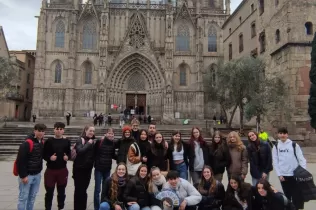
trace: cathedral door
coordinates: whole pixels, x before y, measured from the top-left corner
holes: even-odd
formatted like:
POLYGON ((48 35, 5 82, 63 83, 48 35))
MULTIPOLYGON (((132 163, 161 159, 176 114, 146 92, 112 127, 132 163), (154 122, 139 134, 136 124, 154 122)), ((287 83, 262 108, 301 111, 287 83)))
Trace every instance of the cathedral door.
POLYGON ((146 94, 126 94, 126 107, 130 108, 128 109, 133 109, 135 110, 135 114, 140 114, 145 115, 146 113, 146 94))

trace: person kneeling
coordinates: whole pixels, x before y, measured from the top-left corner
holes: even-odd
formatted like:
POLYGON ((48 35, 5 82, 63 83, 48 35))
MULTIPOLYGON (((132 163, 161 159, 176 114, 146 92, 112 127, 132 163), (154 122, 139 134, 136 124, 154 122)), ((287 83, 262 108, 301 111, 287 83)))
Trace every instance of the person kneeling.
MULTIPOLYGON (((176 171, 169 171, 167 175, 167 179, 168 181, 164 184, 163 189, 164 190, 170 190, 176 193, 180 200, 180 204, 178 207, 174 207, 173 210, 191 210, 196 209, 196 206, 201 202, 202 198, 202 196, 193 185, 186 180, 179 177, 179 173, 176 171)), ((168 202, 164 202, 164 210, 168 210, 172 209, 170 204, 168 202)))

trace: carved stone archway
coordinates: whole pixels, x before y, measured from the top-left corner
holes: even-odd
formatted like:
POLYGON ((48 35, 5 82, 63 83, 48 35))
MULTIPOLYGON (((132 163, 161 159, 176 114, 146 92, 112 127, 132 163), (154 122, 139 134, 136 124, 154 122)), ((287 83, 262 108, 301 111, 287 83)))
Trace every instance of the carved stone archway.
POLYGON ((139 94, 143 95, 146 94, 146 113, 155 116, 162 116, 163 108, 163 98, 165 83, 164 79, 159 70, 148 58, 138 53, 134 53, 126 57, 119 62, 113 69, 113 70, 109 76, 107 83, 108 87, 107 86, 108 105, 115 104, 122 105, 123 110, 126 106, 126 94, 139 94))

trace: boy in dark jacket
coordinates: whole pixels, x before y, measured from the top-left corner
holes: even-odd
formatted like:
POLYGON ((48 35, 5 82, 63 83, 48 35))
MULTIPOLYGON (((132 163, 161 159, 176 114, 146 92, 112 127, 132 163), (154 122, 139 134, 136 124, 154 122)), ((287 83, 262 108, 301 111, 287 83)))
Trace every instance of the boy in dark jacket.
POLYGON ((55 185, 57 186, 58 197, 57 195, 58 209, 60 210, 64 208, 64 202, 66 197, 65 193, 65 189, 67 185, 68 175, 67 162, 70 156, 70 150, 71 144, 68 139, 63 137, 65 126, 65 124, 61 122, 56 122, 54 125, 54 132, 55 136, 48 138, 44 145, 44 151, 43 156, 47 163, 47 168, 45 172, 44 179, 44 183, 46 191, 45 198, 45 210, 51 210, 52 206, 52 202, 54 193, 55 185))
POLYGON ((46 126, 43 124, 36 124, 34 127, 34 133, 27 137, 27 140, 31 140, 33 146, 32 148, 30 143, 26 141, 22 143, 19 149, 17 158, 16 162, 18 171, 19 179, 19 191, 18 204, 17 209, 20 210, 31 209, 33 209, 34 204, 36 196, 40 186, 42 166, 43 139, 45 132, 46 126))

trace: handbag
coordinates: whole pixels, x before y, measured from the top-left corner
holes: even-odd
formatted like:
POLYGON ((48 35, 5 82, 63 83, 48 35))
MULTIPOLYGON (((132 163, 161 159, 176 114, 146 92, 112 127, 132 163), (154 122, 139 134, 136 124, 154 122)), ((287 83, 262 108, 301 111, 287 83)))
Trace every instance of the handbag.
MULTIPOLYGON (((135 164, 129 161, 128 157, 127 156, 126 165, 128 173, 128 175, 136 176, 135 175, 139 167, 142 163, 140 160, 140 162, 135 164)), ((133 147, 135 149, 137 156, 141 157, 139 146, 136 144, 138 143, 134 143, 130 146, 133 147)))

